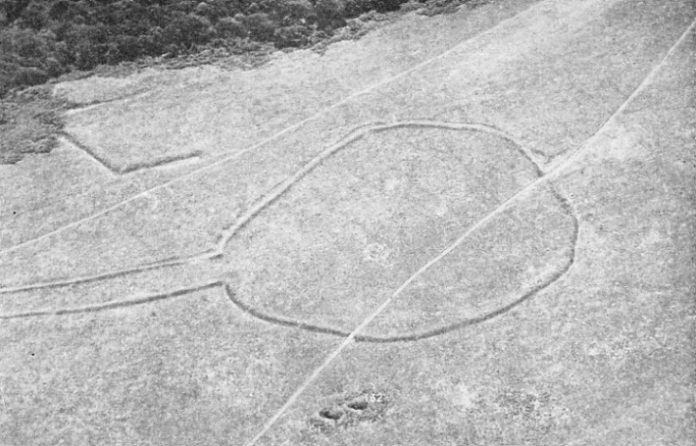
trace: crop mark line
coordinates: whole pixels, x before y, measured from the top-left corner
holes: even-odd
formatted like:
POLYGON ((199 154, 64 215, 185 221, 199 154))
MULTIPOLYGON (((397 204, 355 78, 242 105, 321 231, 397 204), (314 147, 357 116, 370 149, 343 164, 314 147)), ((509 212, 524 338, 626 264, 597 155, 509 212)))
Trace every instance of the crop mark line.
POLYGON ((0 250, 0 254, 11 252, 59 233, 106 214, 126 204, 141 198, 156 190, 188 179, 198 174, 240 157, 249 152, 253 151, 310 122, 324 115, 329 111, 349 102, 356 98, 404 77, 457 51, 461 48, 493 32, 507 22, 519 16, 531 14, 533 10, 540 8, 540 2, 513 16, 499 22, 495 25, 469 38, 441 53, 393 76, 387 78, 357 92, 351 94, 345 98, 292 125, 291 125, 260 142, 248 148, 224 157, 209 164, 200 167, 160 184, 144 190, 130 197, 93 214, 72 222, 33 238, 4 249, 0 250))
POLYGON ((180 296, 194 292, 205 290, 221 286, 224 283, 220 281, 215 281, 165 293, 127 300, 113 301, 102 304, 82 307, 53 310, 38 310, 29 312, 0 315, 0 320, 19 319, 32 317, 51 316, 59 316, 84 313, 94 313, 114 309, 123 308, 155 302, 180 296))
POLYGON ((481 220, 474 225, 449 247, 417 271, 400 287, 351 332, 335 350, 331 352, 324 362, 313 371, 310 375, 267 422, 263 425, 257 434, 244 445, 252 446, 267 433, 275 423, 297 399, 333 361, 355 338, 366 326, 370 323, 416 278, 456 248, 469 234, 513 203, 535 187, 549 180, 561 172, 583 154, 601 131, 612 122, 626 109, 628 105, 654 78, 670 57, 686 38, 696 24, 696 19, 691 24, 660 61, 615 112, 601 124, 593 134, 586 140, 567 158, 562 162, 552 167, 546 174, 522 189, 481 220))

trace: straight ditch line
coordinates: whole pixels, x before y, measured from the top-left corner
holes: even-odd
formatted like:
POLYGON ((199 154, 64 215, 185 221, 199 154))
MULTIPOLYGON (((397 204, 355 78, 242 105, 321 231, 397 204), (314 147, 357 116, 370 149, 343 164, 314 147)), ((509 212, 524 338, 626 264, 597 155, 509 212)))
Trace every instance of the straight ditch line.
POLYGON ((124 276, 134 274, 170 267, 194 263, 206 260, 217 260, 222 258, 222 253, 214 251, 181 258, 174 258, 136 267, 123 269, 100 274, 70 278, 70 279, 50 281, 17 286, 13 287, 0 288, 0 295, 16 293, 40 289, 52 289, 106 280, 124 276))
POLYGON ((284 405, 265 423, 257 434, 244 445, 253 446, 261 439, 296 400, 355 338, 359 332, 372 322, 401 292, 419 276, 461 244, 464 239, 496 215, 502 212, 512 203, 525 196, 536 187, 556 176, 585 153, 592 143, 605 127, 614 122, 619 115, 624 111, 637 95, 641 93, 652 81, 671 56, 691 32, 696 24, 696 19, 691 24, 665 55, 617 110, 603 122, 589 138, 564 161, 552 167, 546 174, 522 189, 503 203, 491 213, 471 227, 449 247, 418 270, 361 323, 348 336, 302 384, 288 399, 284 405))
POLYGON ((140 170, 157 168, 166 166, 176 162, 188 160, 194 158, 201 158, 203 154, 200 150, 178 155, 166 156, 150 161, 135 163, 134 164, 120 167, 113 164, 105 158, 97 154, 95 150, 87 144, 82 142, 67 132, 59 132, 60 138, 86 154, 103 167, 110 171, 112 174, 122 176, 140 170))
POLYGON ((102 304, 83 307, 54 310, 37 310, 29 312, 0 315, 0 320, 19 319, 42 316, 59 316, 84 313, 94 313, 102 311, 120 308, 125 308, 159 301, 180 296, 194 292, 205 290, 222 286, 223 282, 217 281, 170 292, 122 301, 113 301, 102 304))
POLYGON ((112 175, 118 175, 121 173, 117 167, 113 165, 106 159, 97 154, 91 147, 83 143, 75 138, 70 134, 64 131, 58 133, 60 138, 85 154, 102 167, 109 171, 112 175))

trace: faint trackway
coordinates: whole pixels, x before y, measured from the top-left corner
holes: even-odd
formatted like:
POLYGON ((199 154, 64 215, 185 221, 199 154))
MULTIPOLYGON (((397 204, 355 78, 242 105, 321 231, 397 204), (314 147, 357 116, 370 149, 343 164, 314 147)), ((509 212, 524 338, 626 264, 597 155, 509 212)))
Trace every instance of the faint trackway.
POLYGON ((109 213, 131 202, 146 196, 152 192, 166 187, 172 184, 180 182, 220 165, 231 161, 247 153, 269 144, 287 133, 297 129, 310 122, 323 116, 329 111, 349 102, 356 98, 395 81, 421 69, 471 43, 488 34, 493 32, 504 23, 522 14, 528 13, 539 6, 535 5, 511 17, 501 21, 494 26, 453 46, 447 50, 412 67, 395 75, 382 80, 366 88, 351 94, 346 97, 298 122, 289 126, 266 139, 248 148, 222 158, 140 192, 107 208, 72 222, 33 238, 24 241, 4 249, 0 250, 0 254, 11 252, 55 235, 86 222, 93 220, 109 213))
MULTIPOLYGON (((495 135, 511 142, 533 167, 538 179, 544 174, 528 152, 518 142, 501 130, 484 124, 462 124, 422 120, 418 121, 403 121, 389 124, 376 123, 358 128, 335 144, 324 150, 294 174, 273 188, 220 236, 216 250, 193 256, 170 259, 129 269, 119 270, 92 276, 85 276, 64 280, 32 284, 9 288, 0 288, 0 294, 8 294, 48 288, 57 288, 101 281, 163 268, 196 263, 222 258, 225 247, 237 233, 326 160, 348 146, 370 133, 399 128, 432 128, 465 131, 477 131, 495 135)), ((92 313, 150 303, 216 287, 223 287, 228 298, 238 309, 252 317, 268 323, 300 329, 312 332, 345 337, 351 334, 347 331, 271 314, 248 305, 236 296, 231 285, 224 280, 216 280, 205 284, 187 287, 164 293, 89 306, 57 309, 42 309, 12 314, 0 315, 0 319, 17 319, 33 317, 69 315, 83 313, 92 313)), ((356 341, 378 343, 412 341, 433 337, 491 319, 512 309, 559 279, 573 265, 579 224, 570 204, 552 185, 551 192, 561 204, 563 211, 573 219, 572 251, 567 262, 558 272, 539 282, 507 305, 484 315, 422 332, 402 334, 395 336, 381 336, 361 335, 356 337, 356 341)), ((441 258, 455 248, 450 247, 441 258)))
MULTIPOLYGON (((284 414, 297 399, 341 353, 348 345, 355 341, 360 334, 376 317, 380 315, 403 290, 418 277, 460 245, 468 236, 500 213, 512 203, 519 200, 525 196, 537 186, 550 181, 576 162, 592 145, 594 141, 608 125, 612 124, 626 109, 631 102, 653 81, 657 74, 676 50, 686 39, 696 25, 695 19, 645 78, 617 109, 598 127, 594 133, 577 148, 570 153, 568 157, 552 166, 548 172, 512 196, 496 209, 471 227, 458 239, 440 254, 427 263, 406 280, 400 287, 369 315, 328 355, 324 362, 315 369, 277 411, 267 420, 254 437, 244 444, 247 446, 254 446, 284 414)), ((567 268, 571 267, 573 262, 571 261, 567 268)), ((575 237, 577 241, 577 228, 575 237)), ((577 243, 574 243, 574 251, 577 243)))

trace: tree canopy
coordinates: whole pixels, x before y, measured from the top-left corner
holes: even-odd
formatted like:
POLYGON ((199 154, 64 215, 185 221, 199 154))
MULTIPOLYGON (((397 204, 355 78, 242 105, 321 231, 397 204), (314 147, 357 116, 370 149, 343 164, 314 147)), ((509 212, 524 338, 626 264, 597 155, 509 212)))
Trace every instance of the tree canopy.
POLYGON ((397 9, 404 0, 117 0, 0 0, 0 94, 14 86, 35 85, 74 69, 89 70, 100 64, 113 64, 124 61, 132 61, 145 56, 177 55, 191 53, 202 47, 226 47, 245 41, 269 43, 279 48, 304 46, 314 41, 317 34, 325 36, 346 24, 346 20, 372 10, 383 12, 397 9))

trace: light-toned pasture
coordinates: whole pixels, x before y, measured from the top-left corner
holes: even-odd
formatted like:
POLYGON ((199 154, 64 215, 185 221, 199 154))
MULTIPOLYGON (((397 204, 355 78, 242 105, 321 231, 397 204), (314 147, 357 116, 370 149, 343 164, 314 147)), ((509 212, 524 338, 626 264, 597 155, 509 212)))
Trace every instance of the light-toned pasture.
POLYGON ((149 70, 120 79, 95 77, 56 85, 55 94, 82 104, 66 116, 68 123, 57 150, 0 167, 0 445, 627 445, 690 445, 694 436, 694 245, 696 154, 694 147, 694 6, 690 0, 498 0, 433 18, 411 14, 356 41, 334 44, 323 56, 306 50, 277 56, 271 63, 251 71, 228 71, 208 66, 172 71, 149 70))

